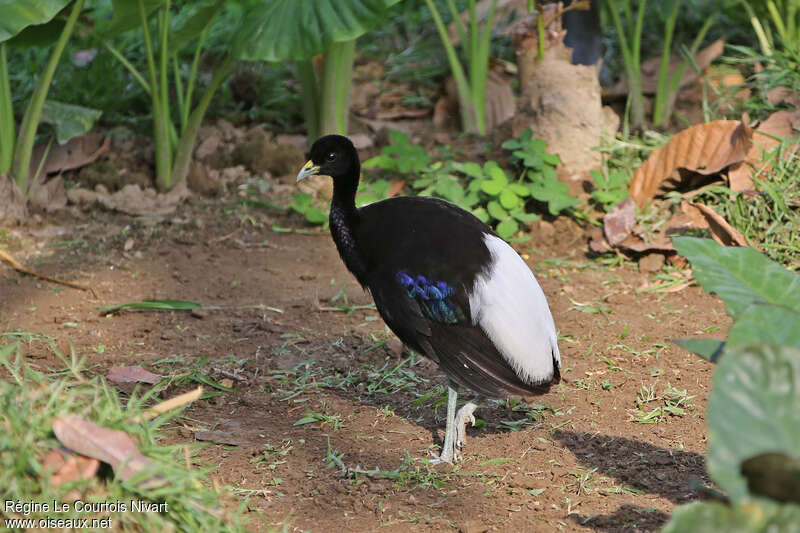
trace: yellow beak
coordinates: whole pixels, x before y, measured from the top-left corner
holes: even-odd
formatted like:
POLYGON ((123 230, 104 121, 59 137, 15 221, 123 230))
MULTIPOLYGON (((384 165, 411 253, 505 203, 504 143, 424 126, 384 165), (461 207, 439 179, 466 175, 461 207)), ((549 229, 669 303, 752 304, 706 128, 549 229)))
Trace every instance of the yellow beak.
POLYGON ((319 166, 314 165, 313 160, 308 160, 298 173, 296 183, 310 176, 318 174, 319 170, 320 170, 319 166))

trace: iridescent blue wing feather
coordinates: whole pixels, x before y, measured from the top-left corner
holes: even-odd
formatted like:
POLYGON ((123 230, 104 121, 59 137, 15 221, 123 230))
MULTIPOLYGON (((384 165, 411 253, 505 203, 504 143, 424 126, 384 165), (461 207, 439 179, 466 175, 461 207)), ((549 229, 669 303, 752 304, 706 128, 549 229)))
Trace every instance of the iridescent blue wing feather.
POLYGON ((420 274, 412 275, 405 270, 395 272, 395 279, 402 286, 409 298, 415 300, 427 317, 443 324, 456 324, 465 321, 465 314, 454 298, 456 290, 445 281, 430 279, 420 274))

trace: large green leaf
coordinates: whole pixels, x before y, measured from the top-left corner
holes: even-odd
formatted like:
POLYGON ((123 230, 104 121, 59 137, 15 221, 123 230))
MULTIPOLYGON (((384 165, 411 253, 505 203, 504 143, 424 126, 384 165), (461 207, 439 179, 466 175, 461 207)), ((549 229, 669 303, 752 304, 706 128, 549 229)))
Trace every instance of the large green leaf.
POLYGON ((689 237, 674 237, 673 242, 677 251, 692 263, 694 277, 707 292, 717 294, 724 302, 729 313, 735 317, 748 306, 754 303, 769 303, 790 308, 800 312, 800 275, 794 274, 777 263, 773 262, 753 248, 745 247, 724 247, 710 239, 701 239, 689 237))
POLYGON ((676 508, 669 522, 660 533, 769 533, 775 532, 786 533, 800 533, 800 505, 780 505, 764 500, 757 500, 746 504, 732 506, 715 502, 696 502, 676 508))
POLYGON ((226 0, 218 0, 209 4, 196 6, 194 11, 181 27, 170 33, 169 38, 169 47, 172 52, 177 52, 202 33, 211 22, 224 5, 226 0))
POLYGON ((678 338, 676 339, 670 339, 677 345, 711 362, 716 362, 721 355, 725 345, 725 341, 711 338, 678 338))
POLYGON ((247 60, 279 61, 307 59, 323 52, 333 43, 353 40, 367 32, 379 22, 388 8, 400 0, 273 0, 263 2, 259 7, 251 11, 236 37, 233 47, 235 56, 247 60))
POLYGON ((715 481, 727 492, 735 504, 748 498, 747 483, 740 470, 743 461, 764 453, 782 453, 793 457, 800 449, 800 349, 773 345, 756 346, 727 349, 714 375, 712 392, 709 399, 707 412, 709 436, 708 471, 715 481))
POLYGON ((0 36, 0 42, 4 42, 20 32, 28 26, 42 24, 49 21, 65 7, 70 4, 72 0, 0 0, 0 36))
POLYGON ((43 104, 41 121, 55 126, 56 137, 59 144, 64 144, 72 138, 87 133, 92 127, 97 119, 102 115, 102 111, 85 107, 57 102, 48 100, 43 104))
POLYGON ((800 349, 800 313, 787 308, 768 304, 753 304, 740 313, 728 333, 727 348, 756 344, 776 344, 800 349))
MULTIPOLYGON (((113 10, 113 16, 110 23, 107 27, 99 29, 101 34, 104 38, 112 38, 120 34, 141 26, 141 20, 139 4, 140 0, 112 0, 113 10)), ((160 7, 165 4, 166 0, 142 0, 145 12, 148 15, 160 7)))

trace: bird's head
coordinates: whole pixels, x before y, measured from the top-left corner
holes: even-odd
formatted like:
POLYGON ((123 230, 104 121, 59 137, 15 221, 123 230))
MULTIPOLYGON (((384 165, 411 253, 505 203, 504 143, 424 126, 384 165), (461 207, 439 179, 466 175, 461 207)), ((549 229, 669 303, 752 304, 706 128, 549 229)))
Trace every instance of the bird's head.
POLYGON ((338 135, 327 135, 318 139, 312 146, 310 152, 310 158, 298 173, 297 178, 298 182, 312 175, 326 175, 332 177, 335 183, 340 180, 357 181, 360 170, 358 154, 353 144, 348 138, 338 135))

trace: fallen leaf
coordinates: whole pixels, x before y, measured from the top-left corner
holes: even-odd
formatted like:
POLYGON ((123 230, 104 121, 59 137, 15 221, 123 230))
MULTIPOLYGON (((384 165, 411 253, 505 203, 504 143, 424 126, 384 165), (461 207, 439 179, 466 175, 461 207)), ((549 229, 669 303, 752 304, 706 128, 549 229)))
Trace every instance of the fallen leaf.
POLYGON ((490 132, 498 126, 514 116, 516 112, 516 100, 511 85, 514 78, 507 75, 503 64, 496 64, 490 68, 487 79, 486 92, 486 111, 485 116, 487 132, 490 132))
POLYGON ((83 167, 97 160, 100 155, 108 152, 111 142, 111 138, 97 133, 89 133, 71 139, 63 145, 53 143, 47 152, 47 142, 37 144, 33 149, 30 167, 30 175, 34 174, 38 168, 43 155, 48 155, 41 172, 45 174, 58 173, 83 167))
POLYGON ((698 203, 689 202, 690 206, 698 210, 705 218, 708 226, 712 233, 712 238, 716 241, 726 246, 736 245, 737 246, 749 246, 744 235, 734 228, 720 215, 709 206, 698 203))
POLYGON ((56 486, 69 482, 89 479, 95 476, 101 463, 96 459, 74 454, 69 450, 64 447, 50 451, 44 458, 42 462, 43 470, 50 473, 50 485, 56 486))
POLYGON ((161 380, 161 376, 151 372, 137 365, 138 366, 115 366, 109 369, 107 376, 108 380, 117 383, 139 383, 156 384, 161 380))
POLYGON ((750 148, 753 132, 743 121, 720 120, 694 126, 678 133, 663 147, 651 153, 647 160, 635 171, 629 190, 638 205, 642 205, 661 191, 673 189, 685 179, 678 171, 684 169, 706 176, 714 174, 736 163, 743 161, 747 152, 750 148))
POLYGON ((387 193, 388 197, 393 197, 397 196, 402 193, 402 191, 405 185, 405 180, 395 180, 391 182, 391 187, 387 193))
POLYGON ((682 213, 689 218, 692 227, 700 229, 704 229, 709 227, 707 218, 699 208, 693 202, 687 201, 682 201, 679 207, 682 213))
POLYGON ((246 441, 233 435, 229 432, 218 430, 211 430, 209 431, 201 431, 195 432, 195 438, 200 441, 207 441, 219 444, 223 444, 236 446, 240 446, 246 443, 246 441))
POLYGON ((659 253, 650 253, 641 257, 638 262, 639 272, 652 273, 659 271, 665 263, 665 258, 663 254, 659 253))
MULTIPOLYGON (((764 154, 768 153, 777 147, 782 142, 772 137, 789 138, 797 134, 800 129, 800 110, 789 111, 785 110, 774 113, 758 126, 752 136, 752 144, 747 152, 743 162, 729 170, 728 175, 729 188, 737 192, 754 189, 751 175, 770 171, 771 167, 769 161, 764 161, 764 154)), ((787 150, 783 157, 789 157, 799 146, 795 144, 793 150, 787 150)))
POLYGON ((623 242, 619 244, 619 247, 631 251, 641 253, 647 253, 659 251, 666 252, 670 252, 674 251, 674 247, 670 238, 663 236, 653 241, 648 242, 635 235, 629 235, 623 242))
POLYGON ((636 222, 636 207, 632 198, 629 197, 624 200, 610 209, 603 217, 605 237, 610 245, 616 246, 623 242, 630 234, 636 222))
MULTIPOLYGON (((155 464, 140 452, 130 435, 124 431, 108 429, 76 416, 63 416, 53 419, 53 431, 60 442, 67 448, 79 454, 99 460, 109 464, 120 479, 124 481, 129 479, 136 474, 145 470, 154 471, 155 464)), ((142 487, 150 487, 162 484, 164 480, 159 475, 154 475, 138 485, 142 487)))
POLYGON ((613 249, 604 236, 603 229, 599 227, 593 228, 590 236, 589 245, 590 248, 593 252, 601 254, 613 251, 613 249))

